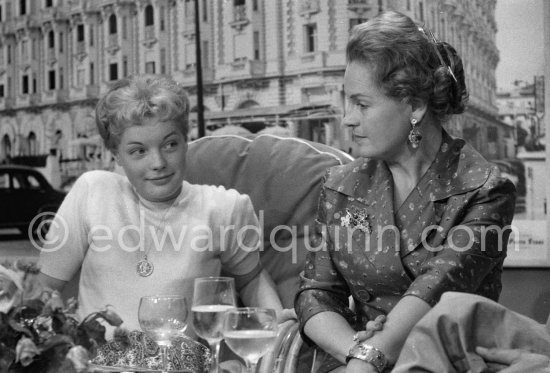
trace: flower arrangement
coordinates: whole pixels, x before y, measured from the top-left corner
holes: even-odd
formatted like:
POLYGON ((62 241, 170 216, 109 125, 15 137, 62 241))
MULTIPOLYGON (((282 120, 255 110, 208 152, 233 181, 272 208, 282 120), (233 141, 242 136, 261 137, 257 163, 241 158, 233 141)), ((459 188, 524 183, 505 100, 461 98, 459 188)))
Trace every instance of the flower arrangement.
POLYGON ((75 315, 77 304, 74 299, 69 299, 65 305, 58 291, 45 290, 38 281, 38 269, 35 264, 17 261, 13 263, 0 264, 0 373, 53 373, 86 372, 90 360, 95 354, 99 346, 105 343, 105 328, 99 321, 104 320, 111 325, 118 327, 122 322, 119 316, 109 308, 91 314, 79 322, 75 315))

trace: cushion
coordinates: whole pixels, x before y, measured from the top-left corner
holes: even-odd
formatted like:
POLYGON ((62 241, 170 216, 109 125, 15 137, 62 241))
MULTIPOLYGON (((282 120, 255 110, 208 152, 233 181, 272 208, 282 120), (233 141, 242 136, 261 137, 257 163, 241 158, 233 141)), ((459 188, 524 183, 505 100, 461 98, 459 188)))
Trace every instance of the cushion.
POLYGON ((264 229, 264 241, 261 256, 263 265, 271 275, 276 284, 285 307, 293 307, 294 296, 298 288, 299 274, 303 268, 307 251, 308 236, 314 233, 314 223, 322 178, 325 174, 327 168, 349 162, 354 159, 346 153, 326 145, 296 138, 280 137, 266 134, 256 136, 246 137, 231 135, 203 137, 190 143, 188 152, 186 178, 189 182, 199 184, 220 185, 250 196, 261 225, 264 229))

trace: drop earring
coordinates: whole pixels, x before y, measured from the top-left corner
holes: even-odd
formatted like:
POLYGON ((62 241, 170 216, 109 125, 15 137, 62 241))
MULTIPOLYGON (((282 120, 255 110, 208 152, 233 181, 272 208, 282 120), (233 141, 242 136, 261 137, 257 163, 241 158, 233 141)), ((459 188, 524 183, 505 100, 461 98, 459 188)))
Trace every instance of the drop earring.
POLYGON ((414 149, 418 148, 419 145, 422 139, 422 135, 417 127, 418 121, 416 118, 411 118, 410 122, 412 127, 409 133, 408 138, 409 141, 414 149))

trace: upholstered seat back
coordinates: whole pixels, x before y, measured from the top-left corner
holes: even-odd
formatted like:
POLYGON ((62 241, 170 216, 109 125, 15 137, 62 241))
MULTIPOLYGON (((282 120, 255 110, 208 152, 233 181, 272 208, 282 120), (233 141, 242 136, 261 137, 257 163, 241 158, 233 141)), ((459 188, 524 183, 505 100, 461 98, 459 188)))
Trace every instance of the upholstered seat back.
POLYGON ((349 162, 353 159, 345 153, 329 146, 300 139, 279 137, 271 135, 261 135, 249 138, 231 135, 206 137, 190 142, 187 161, 186 180, 192 183, 218 185, 234 189, 250 196, 264 230, 264 239, 262 255, 262 262, 273 278, 278 288, 279 293, 286 307, 292 307, 299 280, 299 274, 303 267, 309 241, 307 236, 314 233, 314 222, 322 178, 327 168, 349 162))

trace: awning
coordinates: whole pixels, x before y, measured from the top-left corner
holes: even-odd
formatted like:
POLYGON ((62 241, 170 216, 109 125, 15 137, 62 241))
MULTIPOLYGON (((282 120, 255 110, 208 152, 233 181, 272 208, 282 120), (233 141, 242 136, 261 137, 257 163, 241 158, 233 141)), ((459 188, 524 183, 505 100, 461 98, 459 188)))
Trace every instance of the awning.
POLYGON ((81 137, 70 140, 69 144, 73 146, 99 146, 103 144, 102 138, 101 138, 99 134, 98 134, 87 137, 81 137))
MULTIPOLYGON (((336 119, 341 118, 341 110, 327 103, 321 103, 317 104, 306 104, 286 105, 267 107, 255 107, 244 109, 239 109, 230 111, 214 112, 205 112, 204 115, 206 126, 213 126, 217 125, 247 123, 254 122, 273 123, 275 124, 282 120, 332 119, 336 119)), ((196 122, 197 118, 196 113, 190 113, 190 121, 196 122)))

